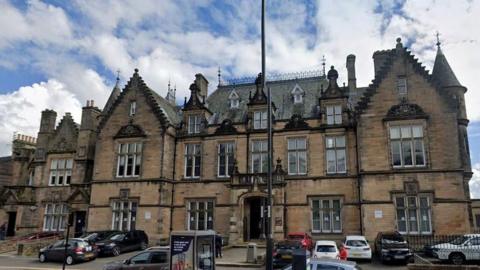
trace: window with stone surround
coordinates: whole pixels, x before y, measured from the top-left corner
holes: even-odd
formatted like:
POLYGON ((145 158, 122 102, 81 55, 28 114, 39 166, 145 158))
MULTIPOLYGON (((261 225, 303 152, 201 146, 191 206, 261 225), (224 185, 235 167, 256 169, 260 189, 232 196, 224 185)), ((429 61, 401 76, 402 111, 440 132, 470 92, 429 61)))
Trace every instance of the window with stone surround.
POLYGON ((218 176, 221 177, 227 177, 231 176, 232 173, 234 168, 234 163, 235 159, 234 154, 234 148, 235 144, 232 142, 226 142, 224 143, 219 143, 218 146, 218 176))
POLYGON ((188 134, 196 134, 200 133, 201 127, 202 118, 201 115, 189 115, 188 118, 188 134))
POLYGON ((254 114, 254 129, 265 129, 267 128, 267 124, 268 114, 266 110, 264 111, 255 111, 254 114))
POLYGON ((392 165, 394 168, 411 167, 423 167, 426 165, 424 144, 423 127, 420 125, 405 125, 401 126, 390 126, 390 139, 391 149, 392 165))
POLYGON ((45 207, 44 219, 43 228, 44 231, 64 231, 66 228, 66 224, 68 221, 68 205, 60 203, 56 204, 52 203, 48 203, 45 207))
POLYGON ((199 144, 186 144, 185 147, 185 178, 198 178, 200 177, 201 165, 201 145, 199 144))
POLYGON ((432 234, 431 215, 431 196, 424 194, 426 195, 399 195, 395 196, 395 201, 397 225, 397 229, 400 233, 407 234, 432 234))
POLYGON ((288 175, 302 175, 306 174, 307 169, 307 155, 306 138, 289 138, 287 143, 288 157, 288 175))
POLYGON ((341 124, 342 122, 342 107, 339 105, 334 105, 332 106, 327 106, 326 109, 327 123, 328 125, 341 124))
POLYGON ((406 96, 408 92, 407 85, 407 81, 406 77, 402 76, 401 76, 397 78, 397 90, 398 94, 400 97, 404 97, 406 96))
POLYGON ((330 174, 342 173, 346 173, 346 153, 345 136, 326 136, 326 157, 327 173, 330 174))
POLYGON ((341 213, 342 203, 341 199, 337 198, 312 198, 311 201, 312 227, 312 233, 342 233, 342 226, 341 213))
POLYGON ((263 173, 267 172, 268 168, 268 145, 267 140, 256 140, 252 142, 251 155, 251 172, 254 173, 263 173))
POLYGON ((130 104, 129 116, 134 116, 136 113, 136 101, 132 101, 130 104))
POLYGON ((112 224, 111 226, 112 230, 126 231, 135 230, 137 209, 138 205, 137 201, 131 200, 116 200, 112 202, 112 224))
POLYGON ((70 185, 73 165, 73 159, 52 159, 50 165, 50 174, 49 185, 52 186, 61 186, 70 185))
POLYGON ((214 204, 212 200, 194 200, 187 203, 188 222, 187 226, 188 230, 213 230, 214 218, 213 220, 214 204))
POLYGON ((142 160, 142 143, 134 142, 130 143, 121 143, 118 145, 117 162, 117 177, 138 177, 140 173, 141 166, 142 160))

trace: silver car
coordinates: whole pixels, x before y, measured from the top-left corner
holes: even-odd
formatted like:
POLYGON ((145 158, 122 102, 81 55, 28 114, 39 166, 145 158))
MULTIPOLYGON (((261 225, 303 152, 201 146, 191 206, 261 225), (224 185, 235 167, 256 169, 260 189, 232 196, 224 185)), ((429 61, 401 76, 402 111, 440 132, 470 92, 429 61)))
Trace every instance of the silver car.
MULTIPOLYGON (((335 259, 319 259, 313 258, 311 259, 307 259, 307 266, 306 270, 361 270, 361 268, 354 262, 335 259)), ((285 270, 292 270, 292 266, 288 266, 288 267, 282 269, 285 270)))

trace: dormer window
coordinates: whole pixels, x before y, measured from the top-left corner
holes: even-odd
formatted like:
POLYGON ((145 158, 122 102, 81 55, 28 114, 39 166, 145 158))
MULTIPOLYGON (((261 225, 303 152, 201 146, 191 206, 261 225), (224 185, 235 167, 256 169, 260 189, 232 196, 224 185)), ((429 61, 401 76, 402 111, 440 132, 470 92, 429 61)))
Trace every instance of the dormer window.
POLYGON ((254 114, 254 129, 266 129, 267 127, 267 111, 255 111, 254 114))
POLYGON ((342 122, 342 107, 339 105, 334 105, 332 106, 328 106, 326 107, 327 123, 328 125, 341 124, 342 122))
POLYGON ((302 88, 301 88, 297 83, 291 93, 293 97, 293 100, 295 104, 303 103, 303 98, 304 92, 302 88))
POLYGON ((136 101, 132 101, 130 104, 129 116, 134 116, 136 112, 136 101))
POLYGON ((407 79, 404 77, 399 77, 397 80, 397 87, 398 95, 401 97, 403 97, 407 95, 407 79))
POLYGON ((231 109, 234 109, 239 107, 239 96, 234 89, 230 94, 228 98, 229 100, 229 104, 231 109))
POLYGON ((196 134, 200 133, 201 121, 201 116, 199 115, 189 115, 188 118, 188 134, 196 134))

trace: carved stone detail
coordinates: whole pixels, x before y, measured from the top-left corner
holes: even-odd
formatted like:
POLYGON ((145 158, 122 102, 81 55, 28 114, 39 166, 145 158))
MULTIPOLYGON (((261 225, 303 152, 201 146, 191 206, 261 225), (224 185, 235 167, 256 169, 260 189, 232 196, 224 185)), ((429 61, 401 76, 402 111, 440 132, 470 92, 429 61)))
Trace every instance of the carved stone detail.
POLYGON ((139 137, 145 137, 146 135, 142 128, 139 126, 132 123, 127 124, 129 125, 122 126, 115 136, 113 137, 116 138, 120 138, 139 137))
POLYGON ((233 134, 237 133, 237 129, 234 127, 233 123, 230 119, 226 119, 224 120, 223 120, 220 126, 216 129, 215 134, 233 134))
POLYGON ((426 114, 420 106, 416 104, 409 103, 405 100, 407 99, 402 99, 401 103, 393 106, 390 108, 387 114, 387 119, 395 119, 416 118, 423 118, 427 116, 426 114))
POLYGON ((307 122, 303 119, 301 115, 295 114, 294 114, 285 126, 284 129, 288 130, 301 129, 306 129, 310 127, 307 122))

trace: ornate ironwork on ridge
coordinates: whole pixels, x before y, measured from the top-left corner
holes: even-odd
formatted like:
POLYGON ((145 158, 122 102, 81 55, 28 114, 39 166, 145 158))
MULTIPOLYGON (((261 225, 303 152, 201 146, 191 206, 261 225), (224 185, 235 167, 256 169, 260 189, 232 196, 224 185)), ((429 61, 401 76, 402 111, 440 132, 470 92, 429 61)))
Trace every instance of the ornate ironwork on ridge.
MULTIPOLYGON (((279 73, 267 74, 267 82, 278 81, 285 81, 290 80, 301 79, 321 77, 325 77, 324 71, 320 70, 312 70, 308 71, 299 72, 285 73, 279 73)), ((233 78, 222 80, 221 86, 228 86, 246 84, 254 84, 257 77, 253 76, 248 76, 246 77, 233 78)))

